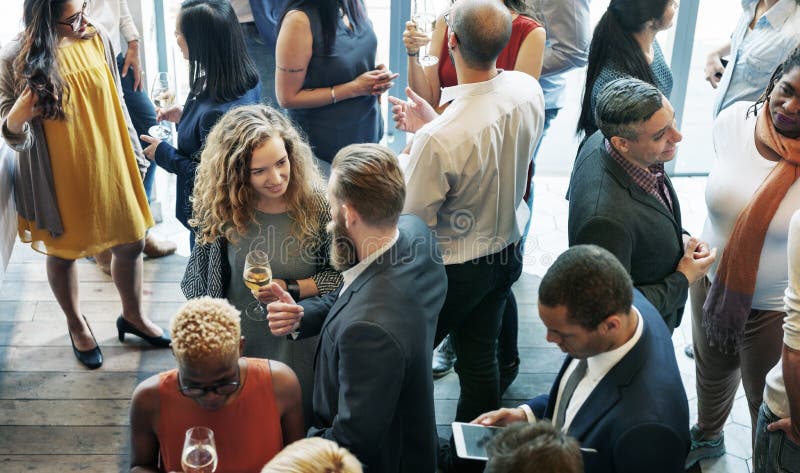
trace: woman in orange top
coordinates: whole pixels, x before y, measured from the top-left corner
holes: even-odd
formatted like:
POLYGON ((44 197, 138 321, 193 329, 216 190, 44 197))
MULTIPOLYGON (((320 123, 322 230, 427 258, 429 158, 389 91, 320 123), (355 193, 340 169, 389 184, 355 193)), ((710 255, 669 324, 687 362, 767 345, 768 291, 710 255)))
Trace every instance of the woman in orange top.
POLYGON ((204 426, 213 430, 218 458, 217 472, 244 473, 257 472, 286 445, 304 436, 300 385, 293 371, 281 362, 239 357, 244 341, 240 334, 239 312, 225 300, 205 297, 188 301, 180 310, 171 323, 172 347, 179 368, 155 375, 139 384, 133 395, 130 417, 131 431, 131 472, 182 472, 181 459, 186 430, 195 426, 204 426))

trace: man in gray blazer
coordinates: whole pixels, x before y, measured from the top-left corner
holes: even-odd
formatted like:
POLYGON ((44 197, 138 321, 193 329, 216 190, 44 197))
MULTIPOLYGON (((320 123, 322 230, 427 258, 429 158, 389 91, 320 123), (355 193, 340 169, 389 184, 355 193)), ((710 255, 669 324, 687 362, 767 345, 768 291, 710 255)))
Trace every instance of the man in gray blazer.
POLYGON ((706 273, 716 256, 716 251, 682 229, 679 201, 669 178, 664 171, 664 163, 673 159, 682 136, 676 128, 673 107, 655 86, 633 78, 622 78, 609 83, 598 96, 595 115, 599 130, 590 136, 579 151, 570 180, 568 228, 569 245, 595 244, 608 250, 618 258, 629 272, 635 285, 658 310, 671 331, 680 324, 689 286, 706 273))
POLYGON ((388 148, 372 144, 350 145, 341 150, 334 159, 328 188, 333 220, 329 226, 332 236, 332 265, 342 272, 343 286, 325 297, 307 299, 296 305, 289 295, 272 283, 272 290, 280 293, 279 301, 269 305, 269 325, 274 335, 292 334, 298 338, 320 334, 315 363, 312 427, 308 436, 319 436, 335 441, 355 454, 369 472, 433 472, 436 467, 436 436, 431 365, 431 352, 438 313, 444 303, 447 279, 435 239, 423 221, 412 215, 400 216, 405 201, 405 184, 395 156, 388 148))

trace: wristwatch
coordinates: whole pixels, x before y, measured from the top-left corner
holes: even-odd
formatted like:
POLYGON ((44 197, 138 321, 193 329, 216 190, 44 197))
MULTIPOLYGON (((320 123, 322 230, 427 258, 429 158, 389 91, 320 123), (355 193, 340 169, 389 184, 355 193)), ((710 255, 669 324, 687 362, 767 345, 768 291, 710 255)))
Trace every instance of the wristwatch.
POLYGON ((300 290, 299 285, 297 281, 292 279, 286 279, 285 282, 287 287, 286 290, 295 302, 300 300, 300 290))

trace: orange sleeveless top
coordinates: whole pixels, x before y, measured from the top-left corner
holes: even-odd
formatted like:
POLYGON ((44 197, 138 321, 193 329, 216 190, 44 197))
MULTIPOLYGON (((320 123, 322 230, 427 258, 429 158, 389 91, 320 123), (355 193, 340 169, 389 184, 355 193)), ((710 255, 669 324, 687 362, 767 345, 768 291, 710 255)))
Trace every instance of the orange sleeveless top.
POLYGON ((213 430, 219 460, 217 473, 256 473, 283 448, 283 443, 279 412, 273 389, 269 360, 246 358, 246 377, 237 398, 216 411, 208 411, 202 408, 193 400, 182 395, 179 390, 177 369, 159 374, 160 411, 157 435, 160 447, 160 469, 167 472, 182 471, 181 457, 186 431, 192 426, 204 426, 213 430))

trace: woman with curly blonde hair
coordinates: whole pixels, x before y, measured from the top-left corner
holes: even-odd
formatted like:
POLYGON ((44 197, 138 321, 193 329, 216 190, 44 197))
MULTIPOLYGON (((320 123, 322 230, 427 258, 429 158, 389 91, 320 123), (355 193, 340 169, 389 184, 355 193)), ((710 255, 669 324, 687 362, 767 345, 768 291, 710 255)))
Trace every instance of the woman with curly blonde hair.
POLYGON ((247 316, 242 317, 242 332, 246 340, 243 356, 274 359, 288 364, 297 374, 303 389, 304 406, 310 413, 313 376, 313 357, 317 340, 292 341, 271 335, 265 317, 246 310, 256 297, 263 304, 276 300, 267 286, 254 293, 242 281, 246 255, 253 250, 262 250, 269 259, 273 280, 297 300, 331 292, 341 283, 341 276, 329 264, 330 238, 325 228, 331 217, 319 171, 313 161, 311 149, 287 118, 265 104, 235 108, 225 114, 211 130, 197 172, 193 197, 193 217, 189 222, 195 229, 197 239, 182 282, 182 289, 188 299, 204 296, 226 298, 247 316))
POLYGON ((261 473, 362 473, 361 464, 353 454, 333 441, 317 437, 312 437, 299 440, 287 446, 262 468, 261 473))

